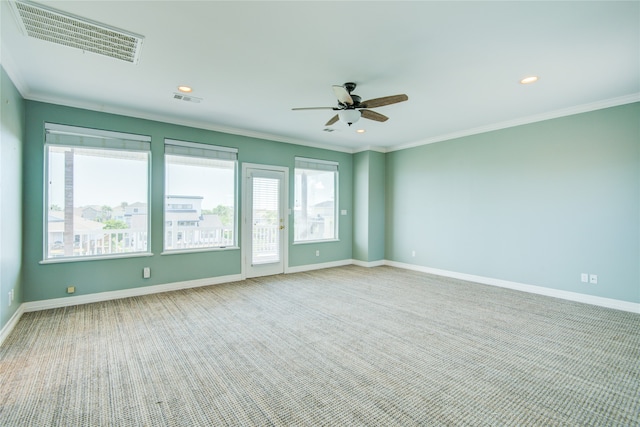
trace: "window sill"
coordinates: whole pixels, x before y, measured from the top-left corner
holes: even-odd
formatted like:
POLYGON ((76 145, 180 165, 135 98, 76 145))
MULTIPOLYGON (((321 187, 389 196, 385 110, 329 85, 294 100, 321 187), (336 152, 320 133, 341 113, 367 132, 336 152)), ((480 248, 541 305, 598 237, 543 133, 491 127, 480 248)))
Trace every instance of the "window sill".
POLYGON ((292 244, 295 245, 312 244, 319 243, 338 242, 341 240, 339 239, 335 238, 337 239, 330 239, 314 240, 300 241, 296 241, 292 244))
POLYGON ((161 256, 169 255, 186 254, 193 253, 210 252, 214 252, 234 250, 238 250, 241 248, 237 246, 229 246, 225 247, 203 248, 169 250, 161 252, 161 256))
POLYGON ((46 264, 50 264, 65 263, 74 262, 95 261, 100 260, 121 259, 125 258, 146 257, 150 257, 154 254, 150 252, 143 252, 141 253, 113 254, 113 255, 90 256, 78 257, 63 257, 46 259, 39 262, 40 265, 46 264))

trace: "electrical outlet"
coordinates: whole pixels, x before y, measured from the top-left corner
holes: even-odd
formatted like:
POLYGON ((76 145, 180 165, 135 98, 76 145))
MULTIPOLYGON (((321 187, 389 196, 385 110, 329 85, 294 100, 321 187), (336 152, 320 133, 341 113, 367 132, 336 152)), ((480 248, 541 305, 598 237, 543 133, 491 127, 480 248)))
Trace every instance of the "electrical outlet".
POLYGON ((589 281, 589 275, 586 273, 582 273, 581 276, 581 282, 586 283, 590 282, 589 281))
POLYGON ((316 250, 316 255, 317 257, 320 256, 320 251, 318 250, 316 250))
POLYGON ((597 284, 598 282, 598 276, 594 274, 590 274, 589 279, 590 283, 593 284, 597 284))
POLYGON ((75 286, 68 286, 67 288, 67 292, 68 294, 72 294, 75 293, 75 286))
POLYGON ((151 276, 150 269, 149 267, 145 267, 144 269, 143 267, 143 278, 146 279, 150 278, 151 276))
POLYGON ((415 257, 416 256, 416 252, 414 249, 412 252, 412 257, 415 257))

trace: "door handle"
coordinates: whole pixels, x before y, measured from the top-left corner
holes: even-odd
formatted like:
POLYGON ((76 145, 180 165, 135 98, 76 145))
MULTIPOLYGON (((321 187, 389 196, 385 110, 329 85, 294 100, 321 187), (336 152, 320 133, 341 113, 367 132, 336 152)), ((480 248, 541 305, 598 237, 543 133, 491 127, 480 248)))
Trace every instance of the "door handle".
POLYGON ((286 227, 283 225, 282 225, 280 226, 280 230, 282 230, 286 227))

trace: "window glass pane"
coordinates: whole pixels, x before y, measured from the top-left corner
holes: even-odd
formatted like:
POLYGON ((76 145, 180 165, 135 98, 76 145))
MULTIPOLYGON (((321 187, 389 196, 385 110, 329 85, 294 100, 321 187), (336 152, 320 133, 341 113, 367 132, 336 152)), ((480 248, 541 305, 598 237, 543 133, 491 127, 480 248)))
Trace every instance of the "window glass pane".
POLYGON ((165 192, 164 215, 164 247, 165 251, 236 246, 235 193, 236 161, 175 155, 165 153, 165 192))
POLYGON ((57 145, 47 145, 48 173, 46 236, 45 258, 98 256, 142 252, 148 252, 148 177, 149 153, 144 151, 131 151, 57 145))
POLYGON ((337 238, 336 229, 336 210, 335 199, 337 180, 337 172, 333 171, 299 168, 295 168, 295 177, 294 241, 328 240, 337 238))

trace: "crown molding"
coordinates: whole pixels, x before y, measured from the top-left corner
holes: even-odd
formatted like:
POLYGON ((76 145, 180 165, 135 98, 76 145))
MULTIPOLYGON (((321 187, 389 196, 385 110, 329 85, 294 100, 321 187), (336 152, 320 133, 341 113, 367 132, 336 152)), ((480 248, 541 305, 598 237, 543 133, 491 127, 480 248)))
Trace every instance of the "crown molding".
POLYGON ((544 121, 598 110, 632 103, 636 102, 640 102, 640 92, 623 96, 594 102, 552 111, 502 122, 441 135, 410 143, 386 147, 387 152, 397 151, 449 140, 470 136, 503 129, 544 121))
POLYGON ((381 153, 387 153, 388 151, 385 147, 373 146, 364 146, 366 147, 361 147, 357 148, 352 151, 352 154, 356 154, 362 152, 369 151, 373 151, 381 153))
POLYGON ((26 96, 29 92, 29 88, 16 70, 18 69, 12 57, 9 53, 9 49, 5 48, 5 42, 1 40, 0 45, 0 66, 2 66, 15 87, 23 98, 26 99, 26 96))
POLYGON ((322 144, 271 134, 236 128, 220 126, 195 120, 180 119, 167 115, 147 113, 143 113, 137 110, 109 106, 76 100, 72 101, 64 98, 40 96, 21 92, 22 96, 27 100, 95 111, 141 119, 189 127, 257 139, 310 147, 352 154, 354 149, 326 144, 322 144))

